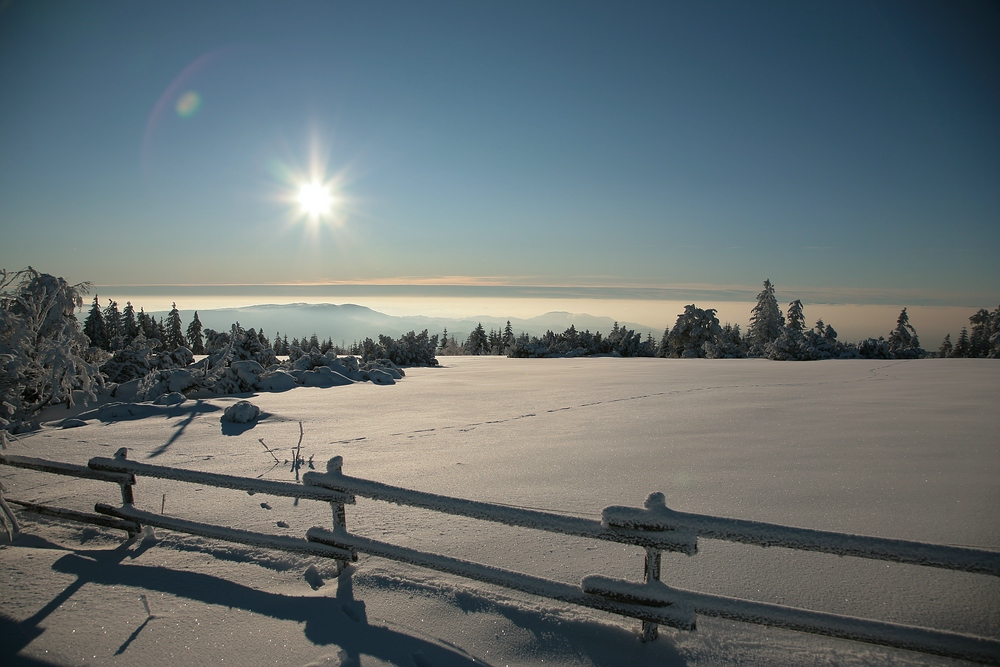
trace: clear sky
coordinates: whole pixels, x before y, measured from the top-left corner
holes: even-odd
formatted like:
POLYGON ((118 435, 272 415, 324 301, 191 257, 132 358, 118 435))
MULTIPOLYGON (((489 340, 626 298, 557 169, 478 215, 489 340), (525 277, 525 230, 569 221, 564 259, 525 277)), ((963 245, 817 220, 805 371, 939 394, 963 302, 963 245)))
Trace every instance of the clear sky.
POLYGON ((1000 8, 995 2, 716 2, 696 3, 472 2, 13 2, 0 3, 0 267, 27 266, 102 286, 316 283, 491 285, 482 298, 528 298, 536 285, 568 297, 699 302, 751 300, 765 277, 778 285, 780 299, 817 303, 992 308, 1000 302, 1000 8), (327 187, 333 203, 321 216, 304 214, 297 198, 303 183, 327 187))

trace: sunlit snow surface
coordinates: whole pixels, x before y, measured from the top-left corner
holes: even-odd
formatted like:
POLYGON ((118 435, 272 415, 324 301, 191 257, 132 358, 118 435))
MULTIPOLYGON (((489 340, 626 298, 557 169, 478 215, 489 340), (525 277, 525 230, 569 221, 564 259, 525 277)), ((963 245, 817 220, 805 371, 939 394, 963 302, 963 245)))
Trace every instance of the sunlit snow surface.
MULTIPOLYGON (((607 505, 639 506, 649 492, 662 491, 674 509, 846 532, 1000 549, 1000 415, 1000 363, 991 360, 845 361, 784 363, 755 360, 445 358, 439 369, 408 369, 406 379, 393 386, 361 384, 327 389, 302 388, 248 397, 266 417, 238 428, 219 419, 237 397, 187 402, 142 418, 59 430, 65 411, 48 413, 45 429, 16 441, 7 452, 80 463, 127 446, 134 461, 288 481, 295 479, 289 462, 303 422, 302 452, 321 470, 329 456, 343 454, 345 473, 429 492, 594 517, 607 505), (278 465, 258 440, 277 453, 278 465)), ((22 513, 24 534, 0 550, 0 663, 23 664, 456 665, 529 665, 954 664, 946 659, 702 617, 694 633, 662 629, 659 641, 643 645, 636 638, 637 622, 362 555, 349 574, 334 579, 334 563, 157 530, 155 540, 123 544, 123 533, 44 521, 22 513)), ((1000 638, 1000 584, 995 577, 703 540, 697 556, 664 555, 662 580, 695 590, 1000 638)), ((359 499, 347 512, 348 529, 378 539, 574 583, 589 573, 641 580, 643 555, 638 548, 522 530, 359 499)), ((330 526, 330 508, 324 504, 141 478, 135 490, 140 509, 262 532, 300 536, 312 525, 330 526)), ((115 486, 4 468, 0 472, 11 497, 92 511, 94 502, 121 502, 115 486)))

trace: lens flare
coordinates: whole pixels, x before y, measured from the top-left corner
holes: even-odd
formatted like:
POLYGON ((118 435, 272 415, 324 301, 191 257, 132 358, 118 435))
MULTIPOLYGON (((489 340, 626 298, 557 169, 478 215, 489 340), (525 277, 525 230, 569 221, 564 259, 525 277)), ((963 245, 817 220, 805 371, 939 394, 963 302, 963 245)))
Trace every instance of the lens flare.
POLYGON ((198 92, 192 90, 188 90, 178 97, 175 107, 177 114, 183 118, 189 118, 196 114, 200 107, 201 103, 201 98, 198 92))

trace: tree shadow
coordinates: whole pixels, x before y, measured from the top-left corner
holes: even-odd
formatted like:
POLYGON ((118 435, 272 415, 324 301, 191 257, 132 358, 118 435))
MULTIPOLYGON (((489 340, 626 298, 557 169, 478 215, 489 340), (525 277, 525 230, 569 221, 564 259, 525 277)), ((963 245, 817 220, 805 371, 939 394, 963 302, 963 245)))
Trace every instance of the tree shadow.
POLYGON ((186 415, 186 418, 176 426, 174 432, 168 440, 162 445, 149 454, 147 458, 154 458, 159 456, 166 452, 172 444, 178 440, 183 434, 187 427, 193 422, 195 418, 203 414, 219 411, 219 407, 208 404, 199 399, 191 406, 186 406, 182 404, 175 406, 170 406, 166 409, 162 411, 163 415, 169 418, 182 416, 186 415))

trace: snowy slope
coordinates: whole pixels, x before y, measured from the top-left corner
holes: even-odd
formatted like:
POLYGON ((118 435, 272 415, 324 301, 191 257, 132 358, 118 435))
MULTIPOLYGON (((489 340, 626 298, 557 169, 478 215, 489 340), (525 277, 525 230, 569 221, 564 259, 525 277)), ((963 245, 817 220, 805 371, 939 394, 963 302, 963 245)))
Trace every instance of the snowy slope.
MULTIPOLYGON (((51 425, 13 444, 10 452, 80 463, 127 445, 135 461, 286 481, 295 479, 288 464, 275 464, 258 439, 289 460, 303 421, 303 453, 319 464, 340 453, 347 474, 436 493, 594 517, 607 505, 639 506, 650 491, 663 491, 674 509, 846 532, 1000 549, 1000 445, 994 403, 1000 389, 1000 366, 989 360, 850 361, 781 363, 758 360, 554 359, 447 358, 442 369, 409 369, 405 380, 388 388, 365 383, 329 389, 302 388, 249 398, 269 416, 246 429, 223 429, 219 417, 237 398, 192 401, 150 417, 62 430, 51 425)), ((723 664, 952 664, 929 656, 704 618, 695 633, 663 630, 659 641, 644 646, 634 638, 636 622, 365 556, 338 582, 331 562, 156 530, 156 539, 122 545, 121 533, 49 522, 24 515, 25 534, 0 549, 0 658, 68 664, 406 664, 708 665, 723 664)), ((683 588, 1000 638, 1000 587, 993 577, 702 540, 696 556, 664 555, 662 579, 683 588)), ((637 548, 521 530, 361 500, 347 509, 348 527, 362 535, 572 583, 591 573, 640 580, 643 554, 637 548)), ((264 532, 301 536, 312 525, 331 525, 328 505, 141 478, 135 492, 140 509, 264 532)), ((110 485, 0 468, 9 496, 92 511, 94 501, 118 503, 118 490, 110 485)))

